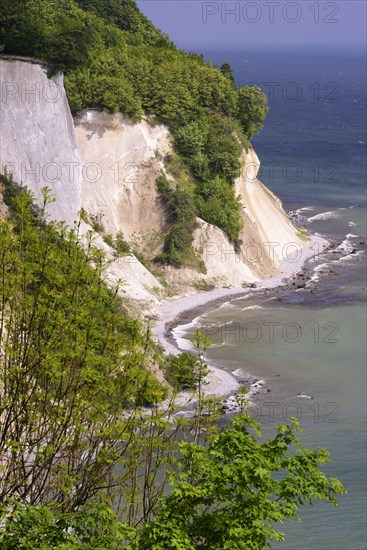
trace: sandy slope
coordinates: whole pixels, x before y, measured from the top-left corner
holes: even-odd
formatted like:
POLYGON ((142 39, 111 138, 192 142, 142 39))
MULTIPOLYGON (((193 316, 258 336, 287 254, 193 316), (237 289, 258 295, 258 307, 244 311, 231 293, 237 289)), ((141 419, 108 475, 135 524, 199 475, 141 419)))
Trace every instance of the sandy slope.
POLYGON ((243 243, 242 248, 242 253, 248 263, 260 277, 275 275, 280 263, 290 255, 295 248, 299 248, 303 244, 297 232, 284 211, 280 200, 256 178, 260 168, 260 162, 254 150, 250 149, 248 153, 244 152, 242 159, 243 167, 241 175, 235 182, 236 190, 241 199, 243 206, 242 217, 244 224, 240 237, 243 243))

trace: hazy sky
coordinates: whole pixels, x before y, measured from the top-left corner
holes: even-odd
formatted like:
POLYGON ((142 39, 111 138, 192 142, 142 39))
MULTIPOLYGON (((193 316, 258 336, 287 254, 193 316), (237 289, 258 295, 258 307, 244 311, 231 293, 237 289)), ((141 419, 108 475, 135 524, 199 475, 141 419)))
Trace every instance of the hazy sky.
POLYGON ((198 47, 205 48, 220 48, 247 45, 284 45, 319 44, 328 47, 351 45, 363 46, 366 41, 366 31, 367 21, 366 8, 367 4, 366 0, 304 0, 290 1, 286 0, 220 1, 184 0, 137 0, 139 7, 159 28, 168 33, 178 46, 187 49, 198 47))

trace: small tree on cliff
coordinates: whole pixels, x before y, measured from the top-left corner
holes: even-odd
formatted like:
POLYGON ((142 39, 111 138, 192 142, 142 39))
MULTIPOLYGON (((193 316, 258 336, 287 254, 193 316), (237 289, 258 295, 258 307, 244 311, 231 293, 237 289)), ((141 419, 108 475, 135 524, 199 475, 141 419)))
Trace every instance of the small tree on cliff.
POLYGON ((230 64, 231 63, 225 62, 220 66, 220 71, 234 84, 235 84, 235 80, 232 68, 230 64))
POLYGON ((260 131, 263 126, 268 111, 266 94, 257 86, 246 86, 238 91, 238 116, 244 132, 250 140, 254 135, 260 131))

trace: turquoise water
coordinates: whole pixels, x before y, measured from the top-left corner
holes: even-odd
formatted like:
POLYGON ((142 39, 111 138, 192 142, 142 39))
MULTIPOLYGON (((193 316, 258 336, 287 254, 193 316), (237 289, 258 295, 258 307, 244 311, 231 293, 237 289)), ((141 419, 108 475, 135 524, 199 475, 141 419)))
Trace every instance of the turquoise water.
POLYGON ((366 328, 366 312, 364 307, 358 303, 342 307, 283 306, 265 299, 237 300, 201 318, 202 322, 216 344, 208 353, 209 362, 235 370, 239 368, 266 380, 266 387, 272 391, 256 396, 253 414, 264 426, 265 433, 271 431, 275 424, 286 422, 289 417, 296 416, 304 429, 302 440, 308 446, 324 446, 329 449, 333 462, 324 469, 328 475, 338 477, 348 489, 348 495, 341 498, 339 509, 321 505, 301 511, 302 524, 294 523, 286 526, 287 540, 279 547, 293 550, 315 548, 345 550, 365 549, 364 527, 366 514, 365 493, 365 415, 364 411, 366 380, 364 340, 366 328), (274 334, 269 332, 269 323, 274 325, 274 334), (296 397, 301 393, 314 399, 296 397), (260 309, 250 309, 256 304, 260 309))
POLYGON ((265 164, 260 177, 280 197, 288 210, 302 209, 306 227, 345 244, 348 248, 342 253, 318 258, 319 269, 318 280, 297 292, 286 290, 276 295, 256 295, 227 304, 201 318, 215 344, 208 352, 210 362, 235 370, 239 368, 265 380, 267 391, 255 397, 254 415, 263 423, 265 432, 270 432, 276 423, 283 423, 288 416, 298 416, 304 429, 302 440, 308 446, 324 446, 329 449, 333 462, 324 469, 328 475, 338 477, 346 486, 349 495, 341 497, 338 509, 322 503, 301 510, 302 524, 292 523, 284 526, 286 541, 273 547, 291 550, 366 550, 366 540, 366 323, 365 290, 366 286, 365 247, 366 225, 365 206, 366 154, 365 61, 359 52, 318 53, 310 51, 286 52, 237 51, 233 52, 207 52, 207 57, 216 63, 230 61, 239 84, 277 82, 281 90, 290 82, 297 82, 303 91, 302 100, 297 102, 284 101, 275 95, 265 128, 254 141, 255 150, 265 164), (338 101, 331 103, 325 100, 330 82, 338 92, 338 101), (322 101, 314 102, 315 82, 323 91, 322 101), (296 177, 282 168, 301 169, 296 177), (308 219, 325 212, 332 212, 314 221, 308 219), (359 254, 348 255, 355 246, 359 254), (319 171, 315 177, 315 164, 319 171))
POLYGON ((235 370, 239 368, 266 380, 266 388, 272 391, 256 396, 253 414, 264 426, 265 433, 271 432, 275 424, 285 422, 290 416, 296 416, 304 429, 302 440, 308 446, 324 446, 329 449, 333 462, 324 469, 328 475, 338 477, 348 489, 348 495, 342 497, 338 508, 322 505, 301 510, 302 524, 293 523, 285 526, 286 541, 277 547, 291 550, 315 548, 329 550, 365 550, 365 523, 366 513, 365 488, 366 457, 365 420, 366 378, 366 354, 364 344, 366 329, 366 311, 364 305, 358 302, 342 306, 282 305, 265 297, 237 300, 199 319, 216 344, 208 351, 209 362, 235 370), (314 399, 297 397, 301 393, 314 399), (274 333, 270 332, 269 325, 274 327, 274 333))

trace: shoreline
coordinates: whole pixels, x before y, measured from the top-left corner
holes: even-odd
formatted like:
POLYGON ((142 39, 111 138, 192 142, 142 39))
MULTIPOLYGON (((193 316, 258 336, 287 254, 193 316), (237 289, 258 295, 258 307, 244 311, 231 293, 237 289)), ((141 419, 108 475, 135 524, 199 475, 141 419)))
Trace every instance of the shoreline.
MULTIPOLYGON (((221 288, 177 298, 170 299, 162 302, 157 311, 155 324, 152 330, 152 336, 163 348, 165 354, 178 354, 182 352, 177 343, 172 333, 173 329, 181 325, 190 323, 209 311, 215 309, 221 305, 234 299, 264 293, 270 290, 274 291, 286 288, 292 288, 292 281, 306 266, 307 262, 326 251, 330 246, 330 242, 319 234, 311 234, 309 240, 301 250, 301 254, 299 258, 283 260, 278 267, 278 273, 274 276, 257 281, 255 288, 221 288)), ((228 370, 208 364, 210 371, 206 378, 205 395, 215 394, 219 397, 226 398, 236 393, 241 384, 241 380, 228 370)), ((191 406, 195 403, 187 392, 182 392, 179 397, 180 405, 185 403, 191 406)), ((248 375, 255 378, 255 374, 252 373, 248 375)))

